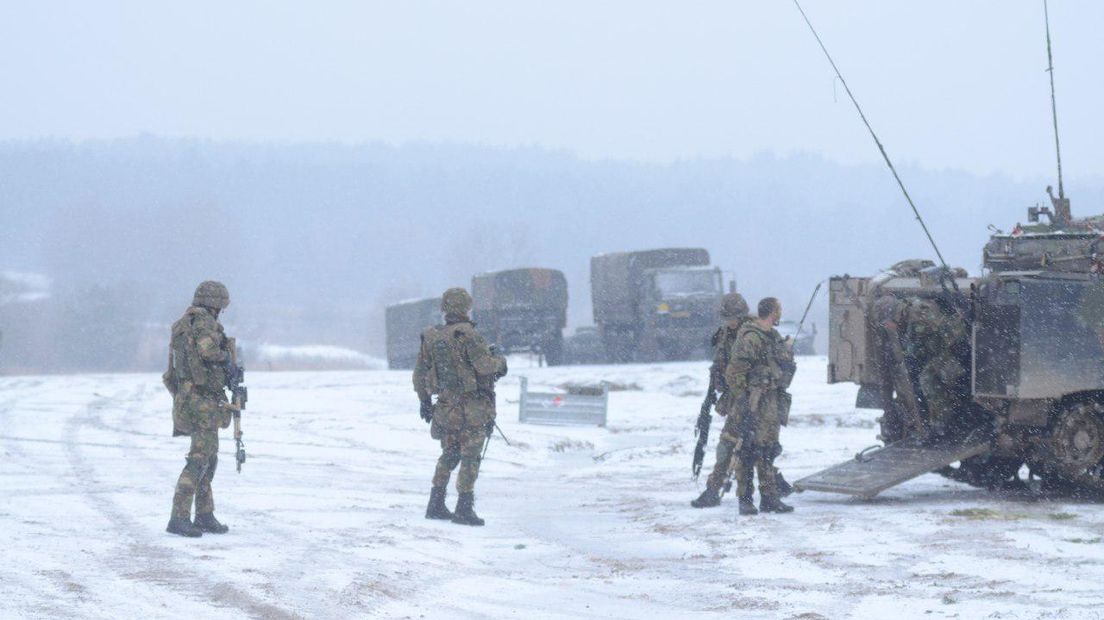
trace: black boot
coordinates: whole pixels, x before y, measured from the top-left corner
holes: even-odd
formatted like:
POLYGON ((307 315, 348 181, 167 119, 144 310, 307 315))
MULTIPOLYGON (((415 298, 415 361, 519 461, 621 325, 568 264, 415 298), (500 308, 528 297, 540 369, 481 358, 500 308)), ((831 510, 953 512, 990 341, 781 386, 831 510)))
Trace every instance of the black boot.
POLYGON ((474 492, 467 492, 465 493, 460 493, 454 514, 451 519, 453 523, 475 526, 483 526, 485 522, 475 513, 473 508, 474 502, 474 492))
POLYGON ((202 531, 198 528, 194 526, 188 518, 171 517, 166 530, 169 533, 176 534, 181 536, 197 538, 202 536, 202 531))
POLYGON ((794 511, 794 508, 784 503, 776 496, 766 496, 761 498, 760 504, 759 508, 761 512, 768 513, 789 513, 794 511))
POLYGON ((741 497, 739 500, 739 514, 745 516, 757 515, 760 511, 756 509, 753 499, 750 497, 741 497))
POLYGON ((203 532, 217 534, 223 534, 228 532, 229 527, 221 523, 214 517, 213 513, 208 513, 204 514, 197 514, 194 521, 194 526, 203 532))
POLYGON ((695 508, 706 508, 719 506, 721 502, 721 498, 717 489, 713 489, 708 487, 701 494, 699 497, 691 502, 691 506, 695 508))
POLYGON ((776 470, 776 485, 780 497, 787 497, 794 492, 793 486, 784 479, 781 472, 776 470))
POLYGON ((425 519, 452 520, 453 514, 446 506, 445 501, 447 490, 443 485, 442 487, 432 487, 429 501, 426 512, 425 519))

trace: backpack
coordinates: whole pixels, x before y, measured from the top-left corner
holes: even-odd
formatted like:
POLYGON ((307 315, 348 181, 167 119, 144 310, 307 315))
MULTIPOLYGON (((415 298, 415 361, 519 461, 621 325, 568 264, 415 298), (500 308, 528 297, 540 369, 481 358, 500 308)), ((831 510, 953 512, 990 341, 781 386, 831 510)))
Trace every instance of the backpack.
POLYGON ((201 386, 207 383, 208 373, 198 352, 193 325, 193 320, 195 313, 203 311, 193 307, 188 310, 183 317, 172 325, 168 366, 162 377, 164 385, 174 397, 187 383, 193 386, 201 386))

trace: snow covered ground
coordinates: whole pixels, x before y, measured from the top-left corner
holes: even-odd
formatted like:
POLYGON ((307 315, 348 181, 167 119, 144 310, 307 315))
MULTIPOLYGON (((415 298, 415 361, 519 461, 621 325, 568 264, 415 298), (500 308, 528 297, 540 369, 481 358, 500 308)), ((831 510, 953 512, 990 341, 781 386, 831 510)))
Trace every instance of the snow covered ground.
MULTIPOLYGON (((794 495, 795 514, 738 518, 731 497, 717 509, 694 510, 687 504, 701 490, 689 477, 692 430, 706 380, 705 363, 539 369, 516 362, 498 389, 500 421, 513 446, 494 439, 478 485, 477 509, 489 524, 482 529, 428 521, 422 517, 438 445, 430 439, 405 372, 251 373, 245 438, 250 457, 241 475, 234 473, 232 440, 224 439, 215 489, 218 516, 232 528, 228 535, 189 540, 163 533, 187 440, 170 438, 169 399, 156 375, 13 377, 0 379, 0 550, 0 618, 256 617, 273 618, 425 617, 606 618, 1099 618, 1104 576, 1104 508, 1093 504, 1015 501, 928 475, 865 502, 827 494, 794 495), (518 374, 529 376, 532 390, 605 378, 634 388, 612 393, 608 428, 536 427, 517 424, 518 374)), ((804 358, 794 386, 794 410, 779 463, 791 481, 847 458, 874 442, 874 414, 853 409, 854 387, 825 385, 825 359, 804 358)))

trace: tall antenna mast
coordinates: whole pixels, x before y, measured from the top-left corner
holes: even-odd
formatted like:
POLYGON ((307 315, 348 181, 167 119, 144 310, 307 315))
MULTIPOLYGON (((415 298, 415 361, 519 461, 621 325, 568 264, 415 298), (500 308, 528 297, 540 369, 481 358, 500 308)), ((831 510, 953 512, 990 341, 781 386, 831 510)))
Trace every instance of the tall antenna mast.
POLYGON ((1059 223, 1067 223, 1072 218, 1069 200, 1065 198, 1062 170, 1059 134, 1057 117, 1051 37, 1050 33, 1049 20, 1048 0, 1043 0, 1046 29, 1048 68, 1050 83, 1052 106, 1052 113, 1057 160, 1058 184, 1058 199, 1051 197, 1055 210, 1055 216, 1059 223))
MULTIPOLYGON (((801 14, 845 90, 874 141, 910 207, 940 262, 943 268, 949 271, 949 268, 935 241, 926 225, 882 144, 876 134, 827 49, 808 17, 797 0, 793 0, 796 7, 801 14)), ((957 288, 952 278, 952 284, 957 288)))

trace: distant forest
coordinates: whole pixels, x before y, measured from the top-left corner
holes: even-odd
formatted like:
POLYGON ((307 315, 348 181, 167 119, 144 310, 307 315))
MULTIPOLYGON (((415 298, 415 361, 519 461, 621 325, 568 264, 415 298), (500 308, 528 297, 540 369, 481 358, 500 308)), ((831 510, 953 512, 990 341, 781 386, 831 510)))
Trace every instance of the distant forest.
MULTIPOLYGON (((703 246, 752 302, 768 294, 780 297, 790 318, 796 318, 816 282, 834 273, 870 274, 903 258, 933 256, 886 169, 875 165, 845 166, 811 155, 689 160, 665 164, 582 160, 568 153, 534 148, 497 148, 458 144, 366 145, 316 144, 243 144, 140 137, 116 142, 0 142, 0 211, 3 215, 0 273, 16 274, 0 284, 0 371, 149 370, 163 366, 168 326, 184 310, 198 281, 214 277, 228 283, 234 301, 225 318, 228 328, 248 344, 334 345, 383 356, 383 306, 405 298, 436 295, 450 285, 466 285, 474 272, 524 266, 562 268, 569 282, 571 326, 590 324, 589 257, 600 252, 668 246, 703 246), (49 277, 48 297, 19 296, 21 273, 49 277)), ((902 174, 949 261, 977 273, 988 224, 1009 230, 1031 205, 1044 201, 1049 170, 1028 181, 902 166, 902 174)), ((1101 212, 1104 182, 1067 180, 1075 216, 1101 212)), ((827 305, 821 297, 812 318, 823 327, 827 305)))

